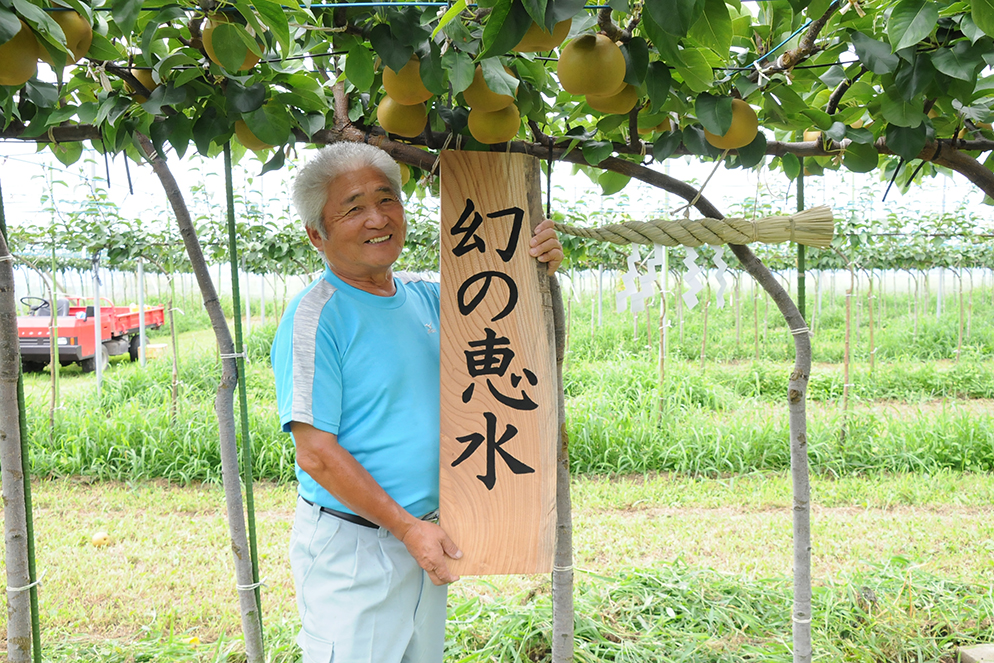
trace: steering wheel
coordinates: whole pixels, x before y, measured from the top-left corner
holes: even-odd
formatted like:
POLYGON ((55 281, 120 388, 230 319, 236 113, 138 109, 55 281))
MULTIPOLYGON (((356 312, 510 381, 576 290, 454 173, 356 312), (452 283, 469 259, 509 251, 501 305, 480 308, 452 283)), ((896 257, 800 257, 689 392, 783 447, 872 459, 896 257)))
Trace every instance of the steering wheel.
POLYGON ((42 297, 32 296, 25 296, 20 299, 21 303, 28 307, 30 313, 34 313, 41 308, 50 306, 50 302, 42 297), (39 304, 31 304, 35 301, 40 302, 39 304))

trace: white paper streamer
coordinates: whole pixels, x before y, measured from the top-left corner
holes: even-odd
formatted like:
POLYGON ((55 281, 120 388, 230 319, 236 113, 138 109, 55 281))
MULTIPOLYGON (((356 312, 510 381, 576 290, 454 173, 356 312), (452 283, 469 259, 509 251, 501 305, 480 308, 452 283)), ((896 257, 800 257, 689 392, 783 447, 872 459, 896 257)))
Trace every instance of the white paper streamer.
POLYGON ((714 256, 713 261, 717 268, 715 278, 719 286, 716 297, 718 308, 723 308, 725 303, 724 294, 727 288, 728 283, 725 277, 727 270, 727 263, 723 260, 724 248, 722 245, 711 245, 714 250, 714 256))
MULTIPOLYGON (((638 275, 636 265, 640 261, 641 257, 638 244, 632 244, 632 249, 627 259, 627 270, 622 276, 622 282, 625 288, 616 294, 616 309, 618 313, 622 312, 626 309, 628 298, 638 294, 636 284, 638 279, 638 275)), ((632 300, 632 312, 637 313, 643 309, 636 310, 636 305, 642 306, 641 300, 632 300)))
POLYGON ((663 265, 663 249, 662 245, 656 244, 650 257, 647 262, 647 273, 639 277, 640 292, 632 296, 632 310, 633 314, 644 310, 646 301, 651 300, 655 293, 653 285, 658 279, 660 267, 663 265))
POLYGON ((683 262, 687 269, 686 278, 688 289, 683 295, 684 301, 689 309, 693 309, 699 302, 697 295, 703 288, 703 284, 701 280, 702 270, 697 266, 696 261, 698 254, 693 247, 685 247, 686 255, 683 262))

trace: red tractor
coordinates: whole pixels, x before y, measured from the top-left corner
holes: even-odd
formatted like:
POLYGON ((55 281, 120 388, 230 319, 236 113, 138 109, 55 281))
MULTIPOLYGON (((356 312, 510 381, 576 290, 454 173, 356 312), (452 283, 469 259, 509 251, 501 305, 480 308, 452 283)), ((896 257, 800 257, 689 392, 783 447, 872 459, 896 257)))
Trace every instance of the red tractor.
MULTIPOLYGON (((95 371, 98 357, 102 367, 106 367, 111 356, 129 353, 133 362, 139 357, 139 337, 140 313, 127 307, 116 307, 107 299, 101 297, 100 318, 100 342, 96 343, 94 307, 87 299, 79 297, 65 297, 56 299, 56 309, 58 360, 62 366, 78 362, 84 372, 95 371)), ((42 370, 51 360, 51 343, 52 315, 49 301, 39 297, 27 296, 20 300, 28 309, 28 315, 17 317, 19 346, 23 370, 27 372, 42 370)), ((164 324, 164 307, 146 307, 144 315, 146 329, 158 329, 164 324)))

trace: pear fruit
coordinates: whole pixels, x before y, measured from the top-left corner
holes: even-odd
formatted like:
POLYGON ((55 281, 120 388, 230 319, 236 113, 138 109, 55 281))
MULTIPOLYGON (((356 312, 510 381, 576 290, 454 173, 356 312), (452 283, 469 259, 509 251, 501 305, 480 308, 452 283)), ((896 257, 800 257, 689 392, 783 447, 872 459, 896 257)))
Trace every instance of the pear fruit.
MULTIPOLYGON (((77 62, 84 56, 89 49, 92 42, 93 34, 92 27, 87 20, 75 11, 52 11, 49 15, 61 27, 66 38, 66 46, 70 53, 65 55, 65 60, 59 66, 64 67, 77 62)), ((39 58, 52 66, 56 66, 51 54, 43 47, 39 47, 39 58)))
POLYGON ((20 19, 20 30, 8 41, 0 45, 0 75, 0 85, 11 86, 18 86, 22 85, 33 77, 37 70, 37 63, 41 48, 34 34, 30 28, 24 21, 20 19))

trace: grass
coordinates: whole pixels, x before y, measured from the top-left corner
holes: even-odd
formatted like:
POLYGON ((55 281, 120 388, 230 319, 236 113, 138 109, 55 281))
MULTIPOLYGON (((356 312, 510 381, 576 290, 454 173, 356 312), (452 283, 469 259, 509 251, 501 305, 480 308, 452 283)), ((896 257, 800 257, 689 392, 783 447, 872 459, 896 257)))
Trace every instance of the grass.
MULTIPOLYGON (((779 472, 716 480, 668 475, 615 479, 577 478, 574 483, 578 660, 747 660, 750 655, 788 662, 790 587, 789 477, 779 472)), ((41 598, 46 657, 55 661, 223 661, 242 649, 221 489, 206 485, 183 487, 159 482, 38 481, 34 487, 39 569, 46 572, 41 598), (111 546, 92 548, 88 539, 98 529, 111 533, 111 546)), ((972 642, 990 636, 993 529, 989 524, 994 477, 945 472, 938 476, 903 475, 814 480, 815 643, 819 655, 836 661, 875 646, 888 656, 869 660, 941 660, 956 642, 972 642), (868 587, 877 602, 861 607, 856 597, 868 587), (917 648, 926 654, 920 659, 910 657, 917 648), (948 632, 929 631, 935 623, 948 632)), ((467 578, 451 588, 448 661, 539 660, 547 652, 551 611, 547 576, 467 578)), ((293 638, 298 625, 286 552, 294 498, 294 486, 262 483, 256 491, 267 642, 274 661, 296 661, 293 638)))
MULTIPOLYGON (((752 658, 789 662, 790 551, 789 478, 783 474, 756 474, 720 480, 664 475, 621 479, 577 478, 574 484, 578 655, 579 661, 738 661, 752 658)), ((239 625, 221 490, 210 486, 181 487, 159 482, 115 482, 37 481, 34 487, 39 569, 46 572, 40 599, 47 657, 55 661, 224 661, 240 652, 239 625), (88 538, 97 530, 109 531, 114 542, 106 548, 92 548, 88 538)), ((814 480, 815 641, 818 654, 831 660, 942 660, 956 643, 990 638, 993 528, 989 525, 994 484, 992 476, 945 473, 935 476, 904 475, 814 480), (862 605, 858 597, 872 594, 876 601, 862 605)), ((448 661, 540 660, 548 651, 551 609, 547 576, 511 576, 462 580, 451 588, 448 661)), ((263 484, 256 489, 265 624, 272 661, 296 661, 293 639, 297 622, 285 549, 292 517, 294 486, 263 484)))
MULTIPOLYGON (((578 661, 790 661, 791 511, 785 392, 791 352, 789 335, 772 310, 760 361, 752 360, 750 303, 743 310, 743 341, 736 341, 731 312, 711 310, 707 365, 699 367, 701 311, 685 312, 682 344, 675 328, 663 386, 659 388, 655 340, 647 342, 642 318, 635 337, 630 316, 610 314, 591 332, 591 302, 572 303, 566 389, 573 479, 578 661)), ((850 411, 843 414, 839 301, 819 319, 808 402, 815 588, 814 642, 820 660, 948 662, 956 645, 994 639, 994 527, 989 525, 994 494, 994 360, 994 331, 980 324, 994 313, 978 294, 972 335, 957 362, 954 311, 938 321, 923 316, 914 335, 900 299, 891 295, 878 335, 877 363, 870 373, 865 329, 855 345, 850 411)), ((48 374, 26 375, 33 468, 37 477, 35 497, 46 655, 53 661, 240 661, 240 633, 220 482, 213 400, 220 371, 211 332, 201 329, 181 335, 179 415, 169 417, 170 364, 153 360, 145 370, 115 358, 97 402, 91 376, 67 369, 54 431, 48 429, 48 374), (94 549, 88 538, 100 529, 111 532, 113 545, 94 549)), ((254 326, 247 340, 247 374, 256 476, 266 480, 256 489, 267 645, 272 661, 296 661, 296 613, 285 550, 294 499, 292 443, 278 428, 267 356, 274 326, 254 326)), ((548 660, 551 617, 548 577, 464 579, 451 590, 448 662, 548 660)))

